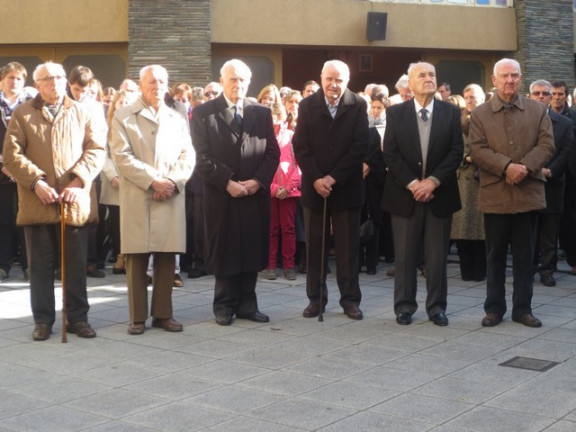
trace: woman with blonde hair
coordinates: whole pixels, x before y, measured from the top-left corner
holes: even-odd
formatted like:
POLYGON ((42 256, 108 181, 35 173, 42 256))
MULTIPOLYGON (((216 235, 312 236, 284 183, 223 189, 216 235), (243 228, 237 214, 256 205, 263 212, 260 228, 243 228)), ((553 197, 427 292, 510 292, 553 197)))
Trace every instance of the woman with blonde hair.
POLYGON ((293 90, 286 95, 284 105, 287 115, 287 122, 289 130, 295 130, 297 122, 298 116, 298 107, 300 102, 303 98, 300 92, 301 91, 293 90))
MULTIPOLYGON (((104 166, 100 175, 102 184, 100 199, 100 203, 107 206, 109 215, 108 222, 108 229, 112 243, 112 257, 116 257, 113 269, 113 274, 121 274, 125 273, 124 257, 120 254, 120 231, 119 208, 119 176, 118 171, 111 157, 109 148, 108 146, 106 160, 104 166)), ((129 100, 125 90, 119 90, 114 95, 107 112, 108 134, 108 141, 110 140, 112 123, 116 110, 128 104, 129 100)))

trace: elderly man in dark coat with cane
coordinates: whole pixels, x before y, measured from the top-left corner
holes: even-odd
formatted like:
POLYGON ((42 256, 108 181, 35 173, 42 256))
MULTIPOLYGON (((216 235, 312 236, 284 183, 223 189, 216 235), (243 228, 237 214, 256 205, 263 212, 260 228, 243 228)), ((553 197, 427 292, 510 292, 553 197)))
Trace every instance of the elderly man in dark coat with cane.
POLYGON ((364 316, 359 307, 361 300, 361 292, 359 284, 359 239, 360 211, 364 201, 363 164, 368 148, 369 134, 366 102, 347 88, 350 77, 349 67, 340 60, 330 60, 324 64, 321 75, 322 89, 313 95, 304 99, 299 106, 299 118, 293 139, 295 155, 302 172, 302 199, 306 232, 307 254, 307 294, 310 304, 303 310, 303 317, 310 318, 321 315, 328 300, 324 287, 326 276, 324 269, 327 261, 322 234, 328 232, 331 221, 336 257, 336 277, 340 294, 340 306, 349 318, 359 320, 364 316))
POLYGON ((259 322, 269 322, 269 317, 258 310, 255 288, 258 272, 268 265, 269 244, 270 194, 268 190, 278 165, 280 152, 274 132, 271 112, 268 108, 245 99, 252 73, 247 65, 240 60, 234 59, 225 63, 221 69, 220 81, 224 92, 217 98, 195 108, 191 124, 192 139, 197 158, 196 171, 203 180, 204 194, 205 260, 207 272, 216 276, 213 307, 216 323, 220 325, 231 325, 234 317, 259 322))

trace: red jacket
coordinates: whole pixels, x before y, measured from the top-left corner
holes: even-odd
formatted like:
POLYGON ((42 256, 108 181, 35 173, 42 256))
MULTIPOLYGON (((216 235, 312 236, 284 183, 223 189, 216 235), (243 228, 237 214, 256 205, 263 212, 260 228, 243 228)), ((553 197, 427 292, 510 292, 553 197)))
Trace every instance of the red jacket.
POLYGON ((280 162, 270 188, 271 197, 275 198, 278 188, 282 186, 288 190, 288 197, 301 197, 301 172, 296 162, 292 146, 292 136, 295 133, 287 128, 287 123, 274 125, 280 152, 280 162))

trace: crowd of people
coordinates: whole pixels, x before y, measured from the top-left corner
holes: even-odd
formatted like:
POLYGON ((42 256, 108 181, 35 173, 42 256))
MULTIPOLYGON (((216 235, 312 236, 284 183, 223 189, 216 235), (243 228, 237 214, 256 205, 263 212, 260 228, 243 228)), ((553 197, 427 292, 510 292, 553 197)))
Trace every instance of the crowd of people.
POLYGON ((79 64, 66 75, 63 66, 50 62, 39 65, 33 72, 34 87, 25 87, 28 72, 18 61, 1 68, 0 121, 1 164, 0 195, 0 282, 10 277, 11 268, 17 260, 30 284, 35 340, 48 340, 55 320, 54 281, 64 277, 67 288, 67 331, 89 339, 97 335, 88 322, 87 277, 105 277, 105 262, 113 263, 113 274, 126 274, 130 314, 129 335, 143 334, 150 315, 151 325, 173 333, 184 330, 172 312, 172 289, 183 285, 181 272, 193 279, 209 274, 215 277, 213 311, 217 325, 231 325, 235 318, 267 323, 270 317, 259 310, 256 292, 257 278, 296 280, 298 272, 306 274, 307 318, 321 316, 329 299, 326 284, 330 255, 334 256, 340 306, 350 319, 363 319, 359 273, 377 274, 380 259, 396 265, 387 272, 394 277, 394 310, 398 325, 409 325, 418 306, 416 296, 418 271, 426 277, 426 314, 435 325, 448 326, 447 256, 455 243, 463 281, 487 281, 484 326, 498 325, 506 314, 505 277, 508 253, 513 254, 512 320, 533 328, 543 325, 530 309, 535 275, 544 286, 554 286, 560 251, 576 276, 576 148, 572 145, 576 131, 576 111, 571 110, 569 89, 564 81, 534 80, 527 95, 521 95, 522 73, 517 61, 503 58, 494 65, 492 90, 470 82, 458 96, 447 82, 438 84, 434 65, 414 62, 397 82, 393 96, 385 84, 369 84, 357 93, 348 88, 351 73, 344 61, 328 60, 320 72, 320 83, 310 79, 299 90, 268 84, 253 98, 247 96, 253 71, 243 62, 234 58, 222 66, 219 80, 197 88, 181 82, 169 86, 168 71, 158 64, 142 68, 137 82, 126 78, 117 88, 103 88, 90 69, 79 64), (62 218, 65 222, 66 246, 60 244, 62 218), (65 256, 66 270, 60 268, 60 254, 65 256), (148 303, 148 285, 152 285, 151 307, 148 303))

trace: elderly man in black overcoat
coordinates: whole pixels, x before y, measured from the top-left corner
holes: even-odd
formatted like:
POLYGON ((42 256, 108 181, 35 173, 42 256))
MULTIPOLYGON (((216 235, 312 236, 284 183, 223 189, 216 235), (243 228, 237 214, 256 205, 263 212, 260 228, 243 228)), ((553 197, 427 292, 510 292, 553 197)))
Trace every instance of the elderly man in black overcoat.
POLYGON ((245 98, 251 77, 251 72, 247 65, 240 60, 234 59, 225 63, 221 69, 220 81, 224 92, 218 97, 195 108, 191 123, 192 140, 196 151, 196 171, 203 181, 204 193, 205 263, 207 272, 216 276, 213 308, 217 325, 231 325, 234 317, 259 322, 269 322, 269 317, 258 310, 255 288, 258 272, 267 266, 269 250, 270 200, 269 187, 278 166, 280 152, 274 132, 271 111, 267 108, 245 98))
MULTIPOLYGON (((340 303, 346 315, 352 319, 363 319, 363 314, 359 307, 361 296, 359 284, 359 238, 360 210, 364 200, 363 163, 368 148, 369 134, 366 102, 347 88, 350 77, 349 67, 340 60, 330 60, 325 63, 321 73, 322 89, 300 102, 298 122, 293 139, 295 155, 302 172, 302 200, 306 232, 307 252, 307 294, 310 302, 303 312, 303 316, 308 318, 317 316, 327 303, 327 293, 325 289, 321 300, 319 287, 321 260, 326 261, 326 256, 322 257, 322 226, 327 233, 332 225, 337 270, 336 276, 340 294, 340 303), (323 221, 323 211, 324 199, 327 204, 327 221, 323 221)), ((321 283, 326 282, 324 273, 321 283)))

